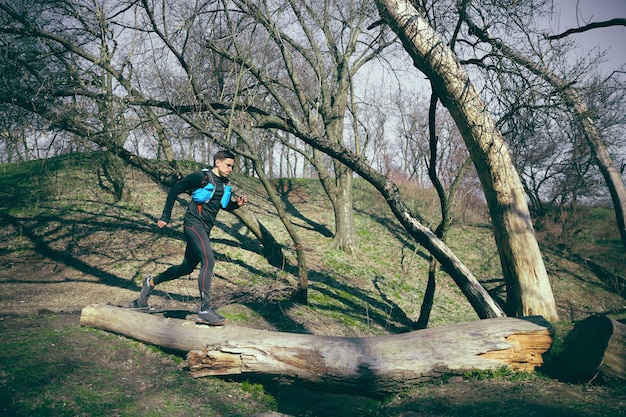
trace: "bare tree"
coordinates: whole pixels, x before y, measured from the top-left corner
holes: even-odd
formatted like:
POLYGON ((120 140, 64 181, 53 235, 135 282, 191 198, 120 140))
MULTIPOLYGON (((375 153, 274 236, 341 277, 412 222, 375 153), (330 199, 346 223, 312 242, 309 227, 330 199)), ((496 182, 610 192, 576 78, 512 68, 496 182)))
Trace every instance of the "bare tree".
MULTIPOLYGON (((403 98, 399 92, 400 99, 397 104, 397 112, 399 116, 397 135, 402 138, 403 152, 407 161, 406 171, 410 179, 421 186, 422 182, 430 180, 439 198, 439 219, 431 221, 434 225, 430 227, 438 238, 445 243, 447 233, 453 218, 455 201, 461 184, 471 165, 471 160, 455 125, 448 113, 437 114, 439 99, 436 93, 432 93, 429 105, 423 105, 420 100, 403 98), (420 166, 425 167, 427 179, 421 179, 420 166), (415 166, 408 167, 409 161, 415 166), (426 107, 426 112, 421 110, 426 107)), ((419 317, 414 327, 419 329, 427 327, 433 303, 440 264, 435 257, 431 255, 427 283, 419 317)))
POLYGON ((54 133, 46 133, 46 122, 40 118, 25 110, 12 105, 4 105, 0 110, 0 163, 19 162, 34 159, 41 159, 57 155, 67 150, 65 145, 66 141, 61 139, 54 133))
MULTIPOLYGON (((11 24, 2 27, 1 33, 5 34, 8 44, 15 38, 22 39, 8 53, 10 67, 4 70, 13 72, 0 92, 0 100, 24 108, 42 116, 58 128, 84 126, 91 126, 87 132, 74 132, 82 137, 111 150, 120 146, 120 142, 113 143, 111 139, 116 136, 125 137, 127 133, 118 130, 129 128, 118 117, 123 110, 116 110, 110 115, 107 110, 123 104, 122 92, 133 98, 143 98, 142 94, 132 83, 133 74, 128 58, 115 58, 117 54, 131 53, 121 50, 109 32, 114 24, 103 21, 101 15, 109 13, 114 16, 121 14, 125 8, 107 10, 101 9, 101 3, 94 2, 94 9, 79 6, 70 1, 59 1, 53 5, 32 3, 28 10, 20 10, 7 3, 0 4, 0 9, 11 24), (110 95, 115 90, 116 96, 110 95)), ((163 129, 156 114, 148 108, 136 107, 138 124, 148 119, 159 139, 159 146, 169 161, 174 161, 169 143, 162 133, 163 129)), ((127 101, 124 110, 133 109, 127 101)))
POLYGON ((488 43, 499 51, 507 58, 522 66, 551 85, 562 99, 565 105, 575 116, 575 121, 578 125, 604 178, 612 198, 618 229, 624 246, 626 249, 626 188, 620 172, 614 165, 610 154, 588 109, 578 91, 570 81, 561 77, 540 62, 536 62, 506 44, 496 37, 490 35, 486 28, 480 27, 471 19, 465 8, 461 8, 462 18, 468 24, 470 31, 482 41, 488 43))
POLYGON ((456 56, 410 2, 399 0, 377 0, 382 17, 398 35, 417 68, 428 76, 436 92, 455 120, 477 169, 489 207, 494 228, 494 233, 507 286, 507 301, 509 314, 526 315, 539 314, 550 320, 558 319, 554 297, 535 235, 523 188, 506 146, 492 116, 486 110, 486 105, 456 56))
MULTIPOLYGON (((439 159, 449 162, 454 155, 449 154, 450 158, 443 158, 439 157, 440 149, 440 140, 436 123, 437 105, 439 98, 433 89, 429 111, 428 123, 429 131, 429 156, 427 164, 429 177, 434 186, 440 201, 441 220, 435 230, 435 234, 444 242, 446 242, 446 235, 452 220, 452 208, 457 190, 469 168, 472 160, 468 157, 457 161, 457 167, 453 172, 448 171, 443 179, 449 179, 449 186, 447 190, 437 167, 443 165, 439 159)), ((420 312, 420 316, 416 324, 416 328, 426 328, 433 302, 439 267, 439 263, 435 257, 430 258, 428 282, 420 312)))
MULTIPOLYGON (((323 136, 341 145, 347 145, 344 138, 346 114, 350 104, 351 83, 354 75, 364 64, 373 59, 387 44, 384 30, 380 30, 372 36, 364 29, 374 9, 371 3, 364 1, 357 2, 339 1, 312 4, 306 1, 292 0, 280 5, 244 0, 237 0, 231 3, 224 3, 225 10, 233 5, 245 19, 230 19, 230 36, 217 39, 207 39, 206 43, 213 52, 245 68, 255 80, 256 88, 260 87, 265 91, 251 103, 269 114, 287 118, 293 127, 289 133, 300 139, 304 136, 323 136), (249 51, 250 36, 264 45, 264 50, 249 51), (244 29, 249 27, 254 28, 254 32, 244 29)), ((352 200, 352 171, 337 160, 328 160, 318 153, 285 141, 284 145, 299 152, 317 171, 323 187, 333 206, 335 215, 335 229, 334 246, 351 253, 356 247, 356 232, 353 221, 352 200)))

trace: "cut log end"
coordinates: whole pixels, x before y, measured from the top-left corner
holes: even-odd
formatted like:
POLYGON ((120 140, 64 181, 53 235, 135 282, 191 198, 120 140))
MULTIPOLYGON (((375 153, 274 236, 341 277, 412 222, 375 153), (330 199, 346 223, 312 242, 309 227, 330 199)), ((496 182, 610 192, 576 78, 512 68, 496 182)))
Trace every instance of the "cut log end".
POLYGON ((512 334, 504 339, 512 346, 510 348, 501 350, 495 350, 484 353, 480 356, 486 359, 490 359, 495 360, 504 364, 515 370, 522 371, 532 371, 543 364, 543 354, 549 350, 553 341, 553 332, 550 328, 532 333, 518 334, 512 334))

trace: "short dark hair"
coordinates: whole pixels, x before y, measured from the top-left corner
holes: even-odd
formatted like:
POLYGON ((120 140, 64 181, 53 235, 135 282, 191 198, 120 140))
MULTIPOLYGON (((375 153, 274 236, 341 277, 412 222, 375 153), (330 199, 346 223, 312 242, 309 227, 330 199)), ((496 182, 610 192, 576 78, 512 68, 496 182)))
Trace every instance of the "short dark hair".
POLYGON ((214 166, 215 162, 219 160, 230 159, 235 159, 235 155, 232 151, 228 150, 222 150, 214 154, 213 162, 214 160, 214 166))

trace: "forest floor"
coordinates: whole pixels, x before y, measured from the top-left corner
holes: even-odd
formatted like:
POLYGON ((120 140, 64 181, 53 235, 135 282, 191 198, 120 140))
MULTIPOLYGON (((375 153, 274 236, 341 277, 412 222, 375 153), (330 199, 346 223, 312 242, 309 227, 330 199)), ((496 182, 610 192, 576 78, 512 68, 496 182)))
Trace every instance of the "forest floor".
MULTIPOLYGON (((554 368, 555 357, 548 356, 546 366, 530 374, 499 370, 444 378, 389 397, 376 398, 304 388, 285 380, 269 380, 251 377, 190 378, 184 357, 107 332, 80 326, 80 313, 84 306, 102 303, 125 305, 136 296, 142 273, 159 271, 181 260, 184 248, 178 220, 161 233, 154 225, 166 194, 138 173, 130 173, 128 183, 137 197, 131 205, 112 204, 95 171, 80 167, 84 161, 71 169, 53 171, 54 185, 37 178, 48 194, 35 202, 33 195, 16 195, 22 184, 20 168, 13 167, 0 175, 0 354, 0 416, 251 416, 268 411, 294 416, 514 416, 626 416, 626 384, 616 381, 568 379, 554 368)), ((331 249, 329 206, 306 185, 295 181, 277 185, 307 243, 307 262, 309 270, 309 305, 303 306, 292 303, 289 270, 278 271, 268 266, 253 239, 233 220, 225 215, 213 238, 218 261, 213 289, 214 303, 232 324, 264 329, 345 336, 369 336, 407 331, 418 315, 423 282, 407 284, 408 276, 421 275, 428 265, 400 232, 378 218, 380 211, 368 200, 357 203, 360 246, 358 255, 344 255, 331 249)), ((626 301, 619 275, 606 268, 600 278, 574 256, 562 257, 563 248, 544 251, 562 321, 554 324, 559 341, 575 322, 593 314, 608 314, 622 321, 626 315, 626 301)), ((482 224, 470 232, 460 228, 453 235, 461 248, 471 246, 462 239, 473 232, 476 243, 463 255, 496 297, 501 284, 492 281, 499 267, 493 247, 474 234, 489 232, 482 224)), ((442 276, 430 325, 434 326, 477 319, 452 281, 442 276)), ((191 314, 197 310, 197 284, 191 275, 163 285, 152 297, 152 303, 191 314)), ((254 212, 264 224, 276 225, 277 220, 260 201, 264 198, 251 182, 239 179, 251 199, 254 212)), ((613 255, 617 263, 624 262, 620 253, 613 255)))

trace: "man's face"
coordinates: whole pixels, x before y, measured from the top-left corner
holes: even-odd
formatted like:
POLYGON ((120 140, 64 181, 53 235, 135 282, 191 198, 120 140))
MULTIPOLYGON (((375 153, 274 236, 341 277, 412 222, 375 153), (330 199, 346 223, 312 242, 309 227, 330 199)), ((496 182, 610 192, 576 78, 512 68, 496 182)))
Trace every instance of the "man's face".
POLYGON ((225 158, 227 159, 220 160, 216 160, 215 163, 215 167, 217 170, 218 175, 222 177, 228 177, 229 175, 232 171, 234 164, 234 159, 230 158, 225 158))

